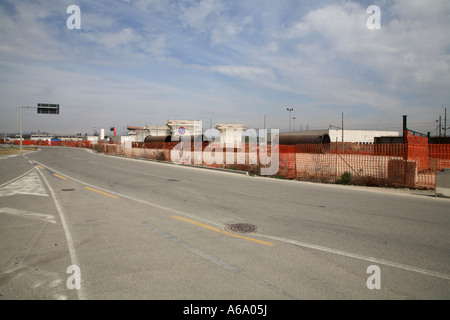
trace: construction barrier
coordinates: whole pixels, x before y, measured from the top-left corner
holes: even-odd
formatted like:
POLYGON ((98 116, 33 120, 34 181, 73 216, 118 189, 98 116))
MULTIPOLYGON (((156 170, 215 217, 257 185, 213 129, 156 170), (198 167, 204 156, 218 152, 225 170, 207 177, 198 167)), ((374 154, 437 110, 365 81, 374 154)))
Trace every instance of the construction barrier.
MULTIPOLYGON (((436 145, 428 144, 428 139, 408 134, 407 143, 385 144, 349 143, 311 144, 298 144, 294 146, 279 145, 279 169, 275 176, 279 176, 289 179, 334 183, 349 183, 359 185, 399 187, 426 189, 435 189, 436 181, 436 173, 446 168, 450 168, 450 145, 436 145)), ((260 146, 250 145, 245 145, 240 148, 228 149, 215 145, 210 155, 220 154, 218 163, 209 164, 202 160, 201 165, 212 167, 251 171, 258 174, 262 166, 259 157, 260 146), (249 161, 253 154, 258 154, 256 162, 249 161)), ((149 158, 171 161, 175 158, 180 159, 186 164, 195 164, 194 146, 182 155, 180 150, 172 150, 177 143, 150 142, 152 143, 133 143, 132 156, 136 155, 138 150, 149 158)), ((202 153, 208 144, 202 143, 202 153)), ((269 146, 266 154, 271 155, 269 146)))
MULTIPOLYGON (((407 133, 406 143, 369 144, 363 143, 298 144, 290 146, 279 145, 279 163, 278 172, 272 176, 308 181, 374 186, 401 187, 436 190, 436 174, 450 167, 450 144, 429 144, 427 138, 407 133)), ((36 141, 24 140, 23 145, 76 147, 81 148, 90 148, 98 152, 110 154, 164 161, 173 161, 181 159, 182 163, 189 164, 246 171, 255 174, 260 174, 261 168, 270 166, 267 162, 261 161, 260 152, 266 152, 268 158, 272 156, 270 146, 266 147, 253 144, 246 144, 238 148, 225 148, 216 143, 203 142, 200 149, 192 143, 190 150, 181 149, 178 142, 133 142, 128 145, 115 142, 104 142, 92 143, 88 141, 36 141), (213 157, 215 162, 205 161, 205 157, 213 157)), ((9 142, 19 146, 20 141, 9 142)))
MULTIPOLYGON (((297 152, 296 156, 297 162, 297 179, 302 180, 325 182, 349 183, 360 185, 380 186, 403 187, 423 189, 435 189, 436 179, 436 173, 446 168, 450 168, 450 145, 427 145, 414 143, 408 144, 360 145, 361 152, 343 152, 334 146, 329 147, 329 153, 297 152)), ((316 145, 295 146, 297 151, 316 150, 316 145)))
MULTIPOLYGON (((89 148, 93 145, 92 144, 89 140, 83 141, 60 141, 38 140, 40 141, 32 140, 22 140, 22 145, 25 146, 57 146, 72 147, 85 148, 89 148)), ((20 145, 20 140, 16 140, 12 141, 6 143, 17 145, 20 145)))

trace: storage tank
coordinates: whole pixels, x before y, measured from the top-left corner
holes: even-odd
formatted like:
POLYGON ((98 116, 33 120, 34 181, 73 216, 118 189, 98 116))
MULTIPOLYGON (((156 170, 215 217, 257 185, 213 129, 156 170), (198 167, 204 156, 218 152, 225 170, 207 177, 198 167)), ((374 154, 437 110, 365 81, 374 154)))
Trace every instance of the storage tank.
MULTIPOLYGON (((169 135, 163 136, 152 136, 150 135, 145 138, 144 142, 146 143, 153 142, 166 142, 164 143, 182 141, 182 136, 173 136, 169 135)), ((184 136, 183 140, 184 139, 189 139, 190 137, 191 142, 194 142, 194 138, 196 142, 202 142, 204 137, 203 138, 203 135, 194 136, 196 135, 191 135, 189 136, 184 136)))
POLYGON ((330 136, 327 134, 319 134, 315 135, 288 133, 280 133, 279 136, 279 144, 281 145, 285 145, 308 144, 329 144, 331 141, 330 136))

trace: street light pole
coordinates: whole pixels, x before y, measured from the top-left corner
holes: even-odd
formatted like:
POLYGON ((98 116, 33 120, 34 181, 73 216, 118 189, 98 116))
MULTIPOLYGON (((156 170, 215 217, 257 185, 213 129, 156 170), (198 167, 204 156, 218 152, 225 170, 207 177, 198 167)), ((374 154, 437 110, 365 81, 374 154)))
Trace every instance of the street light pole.
POLYGON ((38 113, 47 113, 59 114, 59 104, 57 105, 41 104, 36 105, 38 106, 23 106, 19 107, 20 111, 19 113, 20 115, 19 125, 20 129, 20 151, 24 150, 23 149, 23 142, 22 144, 23 136, 23 109, 26 108, 30 108, 37 109, 38 113))
POLYGON ((344 147, 345 149, 344 140, 344 112, 342 112, 342 154, 344 154, 344 147))
POLYGON ((20 107, 20 119, 19 123, 20 129, 20 151, 24 150, 23 149, 22 144, 22 138, 23 122, 23 107, 20 107))
POLYGON ((293 108, 287 108, 287 111, 289 111, 289 134, 291 131, 291 113, 293 110, 293 108))
POLYGON ((448 136, 447 135, 447 108, 445 108, 445 112, 444 123, 444 137, 448 136))
POLYGON ((20 151, 24 150, 23 149, 23 142, 22 144, 23 136, 23 108, 33 108, 37 109, 39 107, 29 106, 21 106, 20 109, 20 124, 19 122, 20 130, 20 151))

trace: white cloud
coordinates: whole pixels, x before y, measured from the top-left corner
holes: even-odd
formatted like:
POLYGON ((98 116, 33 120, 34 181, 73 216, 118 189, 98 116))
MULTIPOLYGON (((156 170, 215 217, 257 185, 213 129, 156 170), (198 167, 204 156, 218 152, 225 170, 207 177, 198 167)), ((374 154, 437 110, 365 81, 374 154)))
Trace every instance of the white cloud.
POLYGON ((200 0, 198 1, 186 1, 177 3, 171 7, 177 20, 179 20, 184 27, 189 30, 189 34, 194 33, 206 38, 214 45, 225 43, 234 39, 238 35, 244 31, 246 27, 251 26, 254 18, 250 15, 241 16, 233 12, 233 7, 234 3, 220 0, 200 0))
POLYGON ((109 15, 105 12, 101 13, 91 12, 84 12, 83 10, 81 17, 82 25, 81 25, 83 32, 95 32, 101 30, 101 31, 113 29, 115 24, 118 23, 118 19, 109 15))
POLYGON ((89 34, 88 38, 91 40, 96 42, 105 46, 109 49, 114 49, 118 47, 135 44, 142 40, 141 36, 137 34, 130 28, 125 28, 117 32, 95 33, 89 34))
POLYGON ((210 21, 220 16, 224 9, 224 5, 221 1, 215 0, 201 0, 199 1, 186 1, 183 7, 181 2, 178 7, 180 17, 184 25, 194 29, 198 29, 204 32, 206 29, 212 21, 210 21))
POLYGON ((269 53, 275 53, 279 50, 279 46, 277 42, 271 41, 273 42, 268 43, 264 49, 264 52, 269 53))
MULTIPOLYGON (((373 31, 367 29, 365 21, 368 17, 364 7, 356 3, 347 2, 341 5, 332 4, 310 12, 282 32, 278 34, 278 41, 295 41, 294 45, 300 56, 296 57, 291 55, 284 58, 263 57, 261 61, 293 84, 292 88, 297 87, 299 92, 318 98, 320 91, 325 91, 331 100, 338 104, 361 105, 371 104, 381 111, 378 101, 386 101, 399 108, 401 99, 393 98, 398 94, 407 94, 413 97, 416 91, 444 89, 445 83, 450 83, 449 73, 450 59, 449 53, 450 37, 444 39, 445 35, 450 33, 450 14, 448 2, 436 1, 432 5, 419 1, 403 1, 391 7, 387 5, 381 7, 383 16, 383 10, 398 18, 391 21, 382 20, 382 29, 373 31), (424 9, 425 6, 434 7, 431 9, 424 9)), ((404 101, 405 108, 410 101, 404 101)))
POLYGON ((307 23, 299 22, 297 23, 296 23, 292 26, 288 28, 280 34, 280 37, 284 39, 291 39, 296 38, 303 37, 311 32, 311 28, 307 23))
POLYGON ((13 13, 7 12, 4 7, 0 7, 0 34, 2 34, 2 40, 0 44, 0 56, 16 59, 20 57, 24 59, 39 59, 48 61, 52 61, 64 59, 64 55, 58 51, 59 43, 55 38, 55 33, 53 24, 44 24, 42 22, 53 17, 54 10, 47 10, 36 3, 20 2, 15 5, 13 13))
POLYGON ((364 4, 352 1, 322 1, 300 2, 296 0, 275 1, 163 0, 134 0, 85 2, 81 4, 82 29, 77 32, 65 28, 67 1, 55 6, 53 1, 33 1, 5 1, 0 6, 0 75, 2 98, 14 106, 27 98, 33 101, 37 97, 72 98, 84 105, 94 104, 104 108, 111 106, 108 112, 113 118, 123 101, 132 101, 136 107, 127 111, 145 112, 146 103, 163 115, 173 109, 173 114, 183 114, 189 108, 194 116, 210 112, 225 114, 230 110, 241 110, 243 106, 263 112, 261 105, 271 111, 274 105, 297 104, 299 110, 303 105, 310 118, 322 119, 323 112, 335 106, 340 109, 351 108, 365 114, 361 121, 392 116, 413 111, 428 116, 449 99, 448 85, 450 81, 450 4, 447 0, 419 1, 401 0, 373 1, 381 7, 381 30, 370 30, 365 26, 368 15, 364 4), (55 75, 49 79, 40 79, 38 72, 55 75), (86 77, 80 75, 81 70, 88 70, 86 77), (66 77, 74 82, 63 81, 66 77))
POLYGON ((211 71, 216 72, 230 76, 235 77, 241 78, 249 80, 256 80, 264 78, 269 79, 275 79, 275 75, 271 71, 267 69, 257 67, 245 66, 214 66, 207 69, 211 71))

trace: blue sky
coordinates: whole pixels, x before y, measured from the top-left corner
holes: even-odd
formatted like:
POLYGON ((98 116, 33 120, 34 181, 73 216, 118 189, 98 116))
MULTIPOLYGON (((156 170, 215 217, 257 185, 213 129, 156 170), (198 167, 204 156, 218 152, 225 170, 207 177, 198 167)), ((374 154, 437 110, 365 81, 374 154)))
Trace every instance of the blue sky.
POLYGON ((347 129, 401 130, 402 115, 407 114, 411 128, 417 131, 434 133, 439 115, 444 116, 444 107, 450 108, 450 3, 446 0, 320 1, 296 0, 272 1, 167 0, 25 1, 0 0, 0 132, 17 132, 19 128, 19 107, 43 102, 61 104, 61 115, 37 115, 35 110, 29 109, 24 111, 24 130, 60 133, 92 133, 94 129, 116 127, 120 133, 128 126, 163 125, 167 119, 201 120, 205 128, 218 123, 244 123, 250 128, 263 128, 265 114, 268 128, 287 130, 289 125, 288 107, 294 108, 295 129, 315 129, 341 125, 342 111, 347 129), (66 8, 75 4, 81 9, 81 30, 68 29, 66 8), (370 5, 378 5, 381 11, 381 30, 370 30, 365 23, 370 15, 366 11, 370 5))

